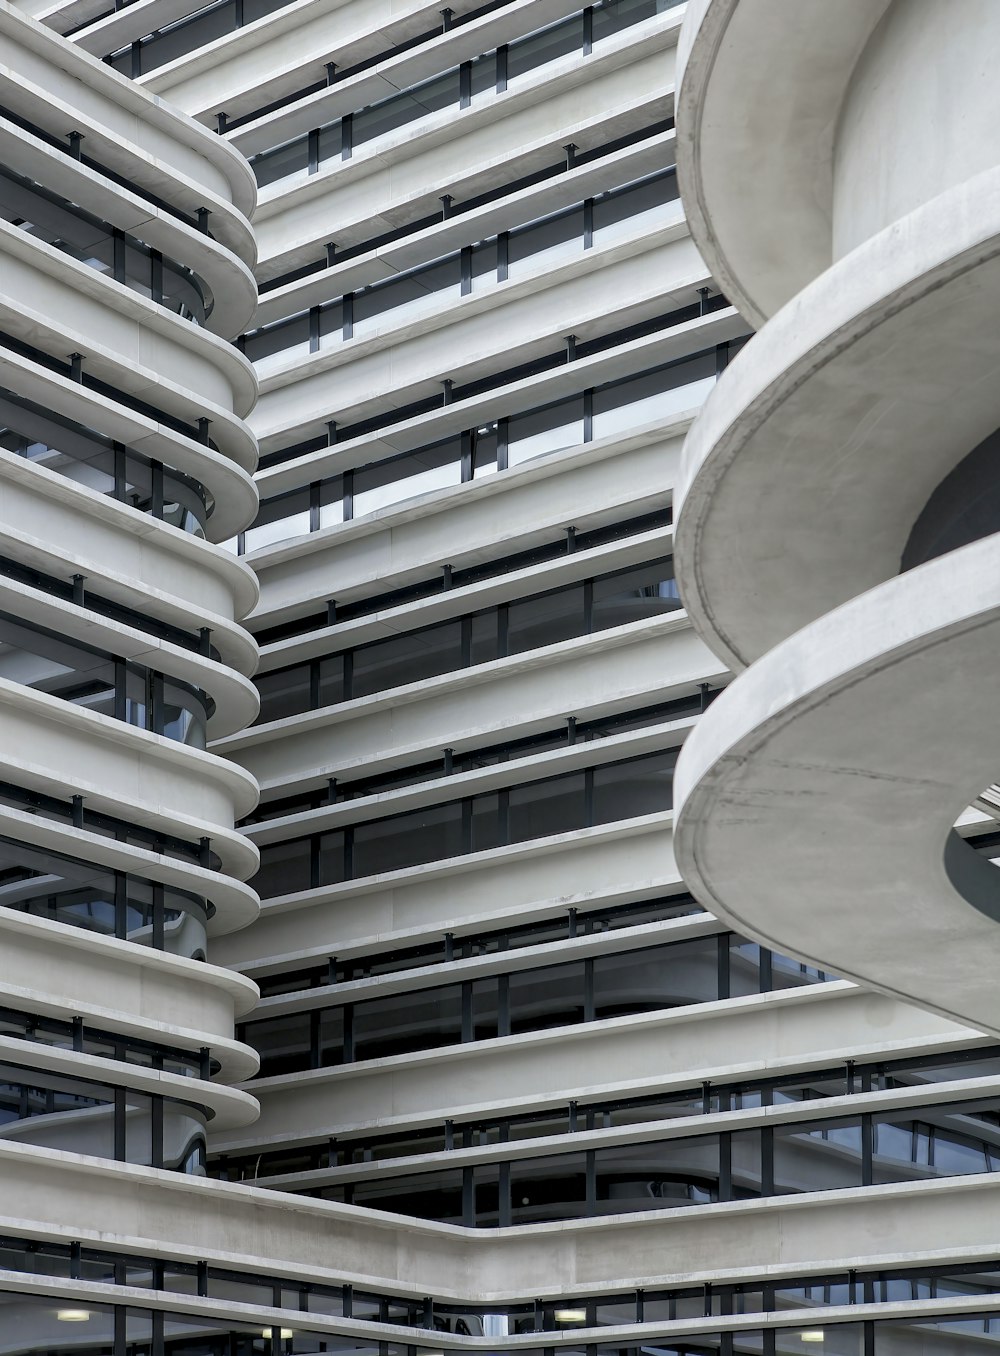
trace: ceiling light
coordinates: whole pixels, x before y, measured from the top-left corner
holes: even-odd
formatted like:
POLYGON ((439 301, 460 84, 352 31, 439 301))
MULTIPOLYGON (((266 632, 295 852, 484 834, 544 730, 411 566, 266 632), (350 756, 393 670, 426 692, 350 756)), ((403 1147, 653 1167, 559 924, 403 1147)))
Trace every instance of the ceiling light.
POLYGON ((555 1321, 562 1323, 582 1323, 586 1321, 587 1317, 586 1310, 582 1309, 558 1309, 554 1311, 555 1321))
POLYGON ((801 1342, 818 1343, 823 1343, 825 1339, 824 1331, 819 1329, 803 1331, 800 1335, 801 1342))
POLYGON ((274 1328, 266 1328, 262 1330, 262 1336, 266 1338, 270 1337, 273 1338, 280 1334, 280 1339, 292 1338, 294 1335, 294 1330, 287 1328, 276 1329, 274 1328))
POLYGON ((57 1310, 57 1320, 64 1322, 82 1322, 89 1321, 91 1316, 89 1311, 82 1309, 77 1309, 69 1308, 57 1310))

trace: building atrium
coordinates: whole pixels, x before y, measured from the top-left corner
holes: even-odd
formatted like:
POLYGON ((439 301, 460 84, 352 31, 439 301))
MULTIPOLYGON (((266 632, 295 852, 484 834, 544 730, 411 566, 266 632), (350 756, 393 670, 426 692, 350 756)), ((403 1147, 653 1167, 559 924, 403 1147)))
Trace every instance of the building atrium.
POLYGON ((991 0, 314 0, 0 0, 0 1356, 981 1356, 1000 1347, 1000 1025, 993 958, 1000 960, 1000 755, 987 683, 1000 616, 1000 351, 992 289, 1000 286, 1000 7, 991 0))

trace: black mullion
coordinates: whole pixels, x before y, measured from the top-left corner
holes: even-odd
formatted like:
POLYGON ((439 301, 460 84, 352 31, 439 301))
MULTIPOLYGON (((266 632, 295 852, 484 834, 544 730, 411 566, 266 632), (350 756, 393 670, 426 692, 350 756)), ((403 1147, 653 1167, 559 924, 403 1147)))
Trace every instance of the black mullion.
POLYGON ((127 877, 124 872, 116 871, 114 878, 115 891, 114 906, 115 928, 115 937, 119 939, 127 939, 128 931, 128 918, 127 877))
POLYGON ((113 1132, 113 1154, 115 1161, 123 1162, 127 1161, 126 1126, 126 1113, 125 1090, 117 1086, 114 1091, 113 1132))
POLYGON ((508 77, 508 44, 502 44, 496 48, 496 93, 506 92, 508 77))
POLYGON ((716 938, 717 952, 717 998, 721 1000, 728 999, 731 995, 731 971, 730 967, 732 934, 728 933, 719 933, 716 938))
POLYGON ((473 289, 473 257, 474 253, 472 245, 461 248, 459 260, 460 266, 460 295, 469 295, 473 289))
POLYGON ((113 445, 114 477, 115 481, 114 498, 120 502, 126 502, 127 486, 127 450, 125 444, 115 441, 113 445))
POLYGON ((771 992, 774 986, 773 973, 773 954, 770 949, 762 946, 759 952, 759 992, 764 993, 771 992))
MULTIPOLYGON (((732 1132, 726 1131, 720 1133, 718 1137, 719 1147, 719 1179, 718 1198, 720 1202, 732 1200, 732 1132)), ((727 1105, 725 1109, 728 1109, 728 1096, 725 1098, 727 1105)))
POLYGON ((155 882, 152 887, 152 940, 154 949, 161 950, 165 949, 164 927, 165 923, 164 912, 164 885, 155 882))
POLYGON ((476 1222, 475 1201, 475 1190, 474 1171, 472 1167, 467 1166, 462 1168, 462 1222, 465 1227, 474 1227, 476 1222))
POLYGON ((497 1036, 509 1036, 511 1032, 510 1007, 510 975, 505 973, 498 976, 497 1036))
POLYGON ((355 1004, 346 1004, 342 1011, 343 1028, 342 1049, 342 1063, 352 1063, 355 1058, 355 1035, 354 1026, 355 1004))
POLYGON ((473 823, 473 798, 467 797, 461 800, 461 848, 463 855, 470 853, 472 849, 473 823))
POLYGON ((320 887, 322 883, 320 875, 321 835, 316 834, 309 836, 310 888, 314 889, 320 887))
POLYGON ((473 1015, 473 986, 472 981, 463 981, 461 985, 461 1043, 474 1042, 475 1038, 473 1015))
POLYGON ((114 658, 114 718, 123 722, 127 720, 127 690, 128 668, 126 661, 120 658, 114 658))
POLYGON ((502 788, 497 792, 498 808, 498 841, 501 846, 510 845, 510 829, 509 816, 510 794, 509 788, 502 788))
POLYGON ((164 469, 162 461, 154 460, 151 464, 151 516, 162 521, 164 514, 164 469))
POLYGON ((873 1182, 873 1165, 874 1125, 872 1113, 864 1113, 861 1117, 861 1131, 862 1143, 861 1186, 871 1186, 873 1182))
POLYGON ((113 276, 116 282, 125 284, 127 275, 126 260, 126 246, 124 234, 121 230, 115 228, 112 233, 113 253, 113 276))
POLYGON ((153 302, 162 305, 164 300, 163 285, 163 257, 160 251, 153 249, 150 253, 150 272, 151 298, 153 302))
POLYGON ((150 1097, 151 1106, 150 1110, 151 1122, 151 1163, 154 1168, 164 1168, 164 1098, 158 1094, 150 1097))
POLYGON ((510 1226, 512 1220, 511 1197, 511 1165, 509 1160, 502 1160, 498 1166, 498 1227, 505 1227, 510 1226))

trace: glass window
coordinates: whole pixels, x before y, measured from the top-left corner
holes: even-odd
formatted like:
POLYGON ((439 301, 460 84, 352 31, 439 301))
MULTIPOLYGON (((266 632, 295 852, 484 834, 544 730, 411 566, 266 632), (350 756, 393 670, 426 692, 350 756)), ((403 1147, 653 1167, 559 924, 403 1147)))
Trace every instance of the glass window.
MULTIPOLYGON (((308 169, 308 145, 306 137, 299 137, 283 145, 267 151, 251 159, 251 164, 259 186, 263 187, 295 173, 304 172, 308 169)), ((338 126, 338 146, 339 144, 339 124, 338 126)))
POLYGON ((593 227, 595 238, 599 237, 601 232, 611 233, 618 229, 627 229, 630 222, 648 212, 653 212, 678 197, 676 174, 658 174, 644 179, 635 184, 600 195, 594 199, 593 214, 593 227))
POLYGON ((259 674, 255 680, 261 699, 261 708, 257 724, 283 719, 310 709, 310 665, 306 663, 291 668, 259 674))
POLYGON ((514 1161, 511 1165, 511 1224, 518 1225, 584 1217, 586 1213, 586 1158, 583 1152, 514 1161))
POLYGON ((583 961, 569 963, 515 972, 509 976, 510 1028, 512 1035, 578 1023, 584 1020, 584 987, 585 965, 583 961))
POLYGON ((354 835, 354 877, 358 878, 401 869, 427 862, 450 858, 463 853, 462 814, 461 801, 428 807, 410 813, 355 826, 354 835))
POLYGON ((512 655, 535 649, 583 634, 585 629, 585 592, 583 583, 567 588, 511 603, 508 608, 508 630, 507 653, 512 655))
POLYGON ((682 411, 700 406, 715 382, 715 354, 711 352, 595 390, 593 412, 593 438, 598 439, 678 414, 682 411))
POLYGON ((567 212, 563 212, 510 233, 508 248, 509 277, 516 278, 523 273, 541 266, 548 257, 562 253, 567 255, 583 249, 584 216, 582 205, 567 212))
POLYGON ((383 136, 415 120, 459 103, 459 72, 456 68, 423 84, 364 109, 353 116, 353 143, 355 147, 383 136))
POLYGON ((426 310, 429 304, 438 304, 451 294, 456 300, 460 294, 461 266, 459 255, 452 255, 437 263, 405 275, 389 283, 381 284, 356 294, 353 305, 354 336, 376 330, 380 327, 405 324, 410 314, 419 314, 426 310))
POLYGON ((293 317, 274 322, 248 335, 244 342, 244 353, 254 364, 278 355, 290 356, 295 349, 301 354, 308 353, 310 326, 308 311, 293 317))
POLYGON ((461 987, 453 985, 392 996, 372 1002, 355 1004, 354 1013, 355 1058, 359 1060, 383 1057, 461 1042, 462 1024, 461 987))
POLYGON ((293 1072, 309 1068, 311 1063, 310 1044, 310 1023, 308 1014, 296 1013, 248 1024, 247 1036, 259 1054, 261 1060, 260 1077, 267 1077, 293 1072))
POLYGON ((310 889, 311 882, 311 841, 306 838, 261 846, 260 852, 261 860, 259 871, 253 880, 254 887, 263 899, 310 889))
POLYGON ((509 841, 513 843, 570 831, 585 824, 585 774, 581 772, 510 788, 509 793, 509 841))
POLYGON ((582 53, 583 45, 583 16, 578 14, 510 44, 508 54, 508 84, 546 64, 566 55, 582 53))
POLYGON ((454 438, 407 455, 364 467, 354 473, 354 517, 360 517, 382 508, 425 493, 461 483, 462 473, 462 451, 460 439, 454 438))
POLYGON ((653 755, 624 762, 599 766, 593 770, 594 788, 593 823, 600 824, 662 811, 671 808, 673 775, 678 749, 669 749, 653 755))
POLYGON ((594 630, 600 630, 676 610, 680 605, 676 582, 673 576, 673 562, 669 559, 650 562, 594 582, 594 630))
POLYGON ((353 655, 353 696, 357 698, 405 684, 416 682, 462 667, 462 628, 460 622, 451 622, 359 648, 353 655))
POLYGON ((660 0, 601 0, 594 6, 593 17, 593 40, 595 44, 620 32, 635 24, 662 12, 671 6, 660 0))
POLYGON ((774 1166, 774 1189, 776 1194, 856 1187, 862 1185, 862 1131, 859 1119, 822 1122, 821 1127, 775 1126, 773 1134, 774 1166))
POLYGON ((508 465, 514 466, 550 451, 583 443, 583 395, 509 419, 508 427, 508 465))
POLYGON ((606 1018, 715 1000, 718 996, 718 967, 716 938, 712 936, 652 949, 601 956, 594 958, 594 1001, 596 1018, 606 1018))
POLYGON ((668 1140, 596 1150, 598 1214, 681 1207, 707 1203, 719 1199, 720 1155, 718 1135, 678 1140, 668 1140))
POLYGON ((343 830, 333 830, 319 835, 319 879, 323 886, 338 883, 346 879, 345 834, 343 830))

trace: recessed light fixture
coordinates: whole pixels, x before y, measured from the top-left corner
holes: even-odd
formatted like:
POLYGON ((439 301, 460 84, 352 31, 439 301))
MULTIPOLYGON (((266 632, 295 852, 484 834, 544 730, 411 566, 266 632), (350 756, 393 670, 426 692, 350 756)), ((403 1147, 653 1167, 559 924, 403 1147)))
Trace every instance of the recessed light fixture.
POLYGON ((276 1329, 274 1328, 266 1328, 262 1330, 262 1336, 266 1338, 269 1337, 273 1338, 279 1335, 281 1339, 292 1338, 294 1335, 294 1330, 287 1328, 276 1329))
POLYGON ((91 1316, 90 1312, 84 1309, 69 1308, 57 1310, 57 1320, 64 1322, 84 1322, 89 1321, 91 1316))
POLYGON ((818 1343, 823 1343, 825 1339, 824 1331, 819 1329, 804 1330, 800 1335, 801 1342, 818 1343))
POLYGON ((554 1311, 554 1317, 557 1322, 564 1323, 581 1323, 585 1322, 587 1317, 586 1310, 582 1309, 558 1309, 554 1311))

